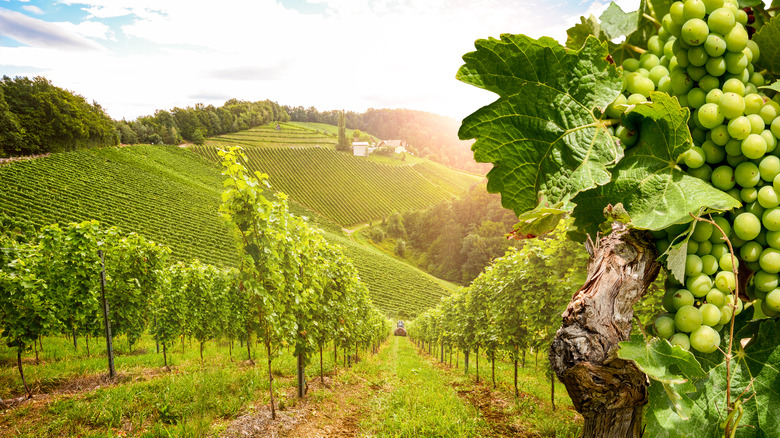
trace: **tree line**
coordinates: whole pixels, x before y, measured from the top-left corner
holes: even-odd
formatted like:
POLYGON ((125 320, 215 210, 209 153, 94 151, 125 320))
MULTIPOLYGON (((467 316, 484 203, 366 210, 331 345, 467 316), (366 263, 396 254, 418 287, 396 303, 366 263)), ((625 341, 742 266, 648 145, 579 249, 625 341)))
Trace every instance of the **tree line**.
POLYGON ((73 150, 92 147, 109 146, 118 144, 118 139, 113 121, 96 102, 88 103, 85 98, 53 85, 50 81, 43 77, 29 78, 4 76, 0 82, 0 157, 38 154, 73 150))

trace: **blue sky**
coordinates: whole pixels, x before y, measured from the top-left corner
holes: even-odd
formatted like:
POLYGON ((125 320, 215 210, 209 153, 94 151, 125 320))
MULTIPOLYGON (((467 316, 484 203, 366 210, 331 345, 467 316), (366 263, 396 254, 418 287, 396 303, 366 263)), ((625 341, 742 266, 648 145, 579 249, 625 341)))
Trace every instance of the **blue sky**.
MULTIPOLYGON (((55 84, 99 103, 114 118, 131 120, 159 109, 190 106, 199 103, 219 105, 229 98, 252 100, 270 99, 286 105, 314 106, 321 110, 340 109, 363 111, 369 108, 411 108, 462 118, 494 99, 494 95, 454 80, 462 55, 473 50, 474 40, 508 33, 523 33, 535 37, 547 35, 563 41, 566 30, 583 15, 600 15, 609 2, 601 0, 523 1, 497 0, 265 0, 140 0, 119 2, 115 0, 0 0, 0 75, 45 76, 55 84)), ((635 10, 639 0, 618 0, 625 10, 635 10)))

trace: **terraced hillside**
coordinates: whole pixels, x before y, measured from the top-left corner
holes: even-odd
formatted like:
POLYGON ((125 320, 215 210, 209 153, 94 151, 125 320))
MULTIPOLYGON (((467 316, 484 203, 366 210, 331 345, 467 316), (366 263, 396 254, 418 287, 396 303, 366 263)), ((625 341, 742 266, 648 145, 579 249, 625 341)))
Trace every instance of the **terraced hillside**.
MULTIPOLYGON (((202 158, 190 150, 173 146, 133 146, 121 148, 105 148, 57 154, 37 159, 15 162, 0 166, 0 214, 30 221, 38 226, 91 219, 140 233, 172 248, 174 258, 182 260, 198 259, 213 264, 235 266, 238 260, 226 226, 217 213, 221 195, 223 178, 217 165, 202 158)), ((343 245, 371 292, 372 299, 387 315, 410 317, 438 302, 440 296, 450 293, 448 288, 437 279, 387 256, 375 249, 354 243, 342 234, 340 226, 292 202, 291 208, 295 214, 309 217, 316 227, 322 228, 327 239, 343 245)))
POLYGON ((276 124, 269 124, 243 131, 209 138, 205 144, 210 146, 221 147, 236 145, 254 147, 334 147, 338 138, 328 133, 289 123, 281 123, 279 131, 275 129, 276 124))
MULTIPOLYGON (((307 208, 344 226, 354 225, 387 216, 394 211, 403 211, 426 208, 441 201, 463 194, 469 186, 482 181, 480 177, 456 171, 431 162, 421 163, 410 166, 390 166, 369 161, 363 158, 323 148, 267 148, 249 147, 245 149, 248 157, 248 168, 269 174, 272 187, 288 194, 293 199, 307 208)), ((219 159, 216 148, 209 146, 193 147, 196 152, 216 163, 219 159)))

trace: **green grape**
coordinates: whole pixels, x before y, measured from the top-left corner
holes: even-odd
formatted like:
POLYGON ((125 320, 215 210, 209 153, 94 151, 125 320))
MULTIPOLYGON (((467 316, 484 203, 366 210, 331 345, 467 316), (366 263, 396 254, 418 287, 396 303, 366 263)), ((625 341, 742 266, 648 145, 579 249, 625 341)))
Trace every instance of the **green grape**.
POLYGON ((723 0, 702 0, 705 5, 707 14, 711 14, 714 11, 722 7, 724 3, 723 0))
POLYGON ((723 306, 725 303, 725 294, 716 288, 714 288, 706 295, 706 302, 715 305, 719 307, 723 306))
POLYGON ((726 50, 726 42, 724 38, 719 35, 714 33, 710 33, 707 37, 703 46, 705 50, 710 57, 720 57, 725 54, 726 50))
POLYGON ((649 97, 650 93, 655 90, 655 84, 649 78, 645 77, 638 73, 633 73, 633 79, 627 83, 627 89, 630 93, 635 94, 639 94, 645 97, 649 97))
POLYGON ((762 270, 767 272, 775 274, 780 272, 780 250, 772 248, 766 248, 762 253, 759 259, 759 263, 762 270))
POLYGON ((693 147, 684 153, 683 158, 685 164, 690 168, 696 168, 700 167, 704 164, 706 159, 705 154, 702 148, 698 147, 693 147))
POLYGON ((719 260, 724 254, 729 253, 729 249, 725 243, 717 243, 719 244, 714 244, 711 251, 711 255, 714 257, 719 260))
MULTIPOLYGON (((751 39, 752 40, 748 40, 746 48, 750 50, 752 54, 751 62, 754 64, 757 63, 760 57, 760 49, 758 45, 755 41, 751 39)), ((755 85, 758 86, 762 86, 763 84, 763 80, 762 83, 755 85)))
POLYGON ((780 138, 780 116, 775 118, 772 122, 770 126, 770 129, 772 133, 776 138, 780 138))
POLYGON ((683 14, 684 20, 699 19, 703 19, 706 14, 706 6, 702 0, 685 0, 683 8, 683 14))
POLYGON ((708 74, 714 77, 718 77, 724 74, 727 70, 727 66, 725 58, 721 57, 711 57, 706 61, 705 68, 708 74))
POLYGON ((638 59, 632 58, 627 58, 622 62, 622 66, 625 72, 633 72, 637 70, 640 66, 640 63, 638 59))
POLYGON ((696 128, 691 129, 691 136, 694 141, 694 144, 701 144, 705 142, 708 138, 707 134, 709 131, 699 127, 694 127, 696 128))
POLYGON ((762 207, 766 209, 776 207, 780 204, 780 199, 778 195, 773 186, 763 186, 758 192, 757 198, 758 202, 762 207))
POLYGON ((767 272, 763 270, 759 270, 754 274, 753 279, 753 283, 755 288, 760 291, 764 292, 768 292, 778 287, 778 283, 779 279, 777 273, 773 273, 767 272))
POLYGON ((662 78, 669 76, 669 72, 667 68, 662 65, 659 65, 652 68, 649 73, 648 78, 657 86, 660 82, 662 78))
POLYGON ((719 102, 720 97, 723 95, 723 91, 717 88, 714 88, 707 93, 706 99, 706 103, 709 103, 718 104, 719 102))
POLYGON ((691 240, 689 240, 687 245, 687 249, 686 253, 689 254, 696 254, 698 250, 698 246, 699 246, 698 242, 691 240))
POLYGON ((678 346, 684 350, 689 351, 691 347, 688 335, 684 333, 675 333, 670 340, 670 343, 674 346, 678 346))
MULTIPOLYGON (((769 231, 766 233, 766 237, 767 245, 772 248, 780 249, 780 231, 769 231)), ((744 260, 749 261, 757 261, 757 257, 756 260, 744 260)))
POLYGON ((776 102, 772 101, 767 101, 762 107, 759 111, 759 115, 761 116, 764 121, 766 125, 770 125, 778 115, 780 112, 780 108, 776 102))
MULTIPOLYGON (((763 98, 759 94, 755 93, 749 93, 744 98, 744 114, 749 115, 758 114, 764 105, 763 98)), ((763 125, 765 123, 762 118, 763 125)))
POLYGON ((731 137, 738 140, 742 140, 746 139, 751 132, 752 128, 750 121, 745 116, 741 116, 731 120, 728 124, 728 132, 731 137))
POLYGON ((676 328, 683 332, 689 333, 700 327, 702 322, 702 316, 700 311, 695 307, 688 305, 680 308, 675 315, 674 320, 676 328))
MULTIPOLYGON (((713 227, 713 231, 711 236, 709 240, 713 245, 712 249, 715 249, 716 244, 720 244, 723 242, 724 232, 726 237, 729 237, 731 234, 731 226, 729 222, 725 217, 717 216, 712 219, 719 227, 713 227)), ((712 250, 709 252, 712 253, 712 250)))
MULTIPOLYGON (((662 307, 669 312, 676 312, 677 308, 674 305, 673 299, 677 292, 677 289, 667 289, 663 296, 662 301, 662 307)), ((692 296, 691 294, 691 298, 693 298, 692 296)))
POLYGON ((620 125, 616 130, 615 135, 626 148, 630 147, 635 145, 638 141, 639 137, 636 132, 631 132, 625 126, 620 125))
POLYGON ((670 95, 672 91, 671 86, 671 80, 669 76, 667 76, 669 75, 661 77, 658 81, 657 86, 657 91, 664 92, 670 95))
POLYGON ((740 256, 744 261, 749 262, 759 261, 758 260, 763 249, 760 244, 754 241, 750 241, 745 243, 740 249, 740 256))
POLYGON ((776 313, 780 313, 780 289, 775 289, 769 292, 768 292, 764 301, 765 305, 771 310, 776 313))
MULTIPOLYGON (((733 314, 733 309, 730 305, 726 304, 719 306, 719 309, 721 313, 721 317, 720 324, 726 324, 730 322, 733 314)), ((725 300, 724 298, 724 302, 725 304, 725 300)))
POLYGON ((702 257, 710 254, 713 244, 708 240, 700 242, 699 243, 699 247, 696 253, 699 257, 702 257))
POLYGON ((734 234, 745 241, 753 240, 759 234, 761 227, 761 222, 756 215, 748 212, 745 212, 738 215, 735 219, 733 225, 734 234))
POLYGON ((694 297, 692 293, 685 289, 678 289, 673 295, 672 293, 671 302, 673 310, 671 311, 676 311, 683 307, 693 305, 694 301, 694 297))
POLYGON ((667 250, 669 248, 670 244, 669 240, 664 238, 665 239, 659 239, 655 241, 656 245, 657 251, 659 255, 664 254, 667 250))
POLYGON ((761 179, 759 167, 755 164, 751 162, 744 162, 735 167, 733 175, 735 180, 741 187, 755 187, 761 179))
POLYGON ((726 193, 734 199, 738 201, 740 201, 740 190, 736 187, 735 187, 726 192, 726 193))
POLYGON ((702 44, 701 46, 695 46, 688 50, 688 59, 691 65, 695 66, 700 67, 705 65, 709 59, 709 56, 706 51, 702 44))
POLYGON ((627 104, 630 105, 635 105, 647 102, 647 96, 637 93, 635 93, 630 95, 627 99, 627 104))
POLYGON ((690 254, 686 256, 685 275, 688 276, 692 276, 701 273, 703 264, 701 258, 694 254, 690 254))
POLYGON ((747 24, 748 18, 747 14, 744 10, 738 9, 735 14, 737 23, 741 24, 743 26, 747 24))
POLYGON ((658 56, 654 54, 649 52, 645 52, 640 58, 640 67, 649 71, 660 64, 660 60, 658 56))
MULTIPOLYGON (((741 147, 742 141, 734 139, 729 139, 729 140, 724 147, 724 149, 728 156, 735 157, 735 158, 739 157, 743 157, 741 147)), ((746 160, 741 160, 738 162, 734 163, 735 166, 746 160)))
POLYGON ((707 303, 702 305, 699 309, 702 315, 702 324, 708 326, 714 326, 720 323, 721 313, 718 306, 711 304, 707 303))
POLYGON ((732 30, 736 23, 736 19, 734 14, 729 8, 719 8, 711 13, 707 19, 707 23, 711 32, 717 33, 721 35, 726 35, 732 30))
POLYGON ((676 328, 674 324, 674 320, 672 314, 665 314, 660 316, 655 320, 653 325, 655 333, 661 338, 668 339, 672 337, 676 331, 676 328))
POLYGON ((719 109, 725 118, 730 119, 734 119, 743 115, 745 108, 745 103, 744 99, 741 95, 731 92, 725 92, 720 98, 718 104, 719 109))
POLYGON ((699 108, 706 103, 706 95, 704 91, 700 88, 693 88, 687 93, 687 98, 689 106, 693 108, 699 108))
POLYGON ((735 173, 733 169, 729 166, 719 166, 712 172, 711 181, 713 185, 717 188, 721 190, 727 191, 734 187, 735 183, 735 173))
POLYGON ((618 119, 623 112, 627 101, 626 97, 621 93, 611 104, 607 106, 605 113, 609 118, 618 119))
POLYGON ((725 146, 731 138, 728 134, 727 126, 723 125, 718 125, 710 131, 711 137, 712 142, 719 146, 725 146))
POLYGON ((683 71, 679 71, 672 72, 670 76, 672 90, 674 94, 679 96, 687 93, 693 86, 693 82, 689 76, 683 71))
POLYGON ((751 127, 751 134, 760 135, 765 129, 765 124, 762 118, 757 114, 750 114, 745 116, 750 123, 751 127))
POLYGON ((735 277, 733 272, 727 271, 719 271, 716 275, 715 281, 714 283, 717 289, 724 293, 729 293, 735 289, 735 277))
POLYGON ((692 239, 698 242, 708 241, 712 234, 714 228, 712 224, 705 222, 697 222, 694 227, 694 230, 691 236, 692 239))
POLYGON ((691 347, 697 351, 707 354, 715 352, 720 344, 721 340, 720 335, 711 327, 707 325, 702 325, 690 333, 689 338, 691 347))
POLYGON ((660 39, 658 35, 652 35, 648 40, 647 45, 649 52, 659 57, 663 55, 663 44, 660 39))
POLYGON ((709 254, 701 256, 701 260, 702 266, 701 271, 705 274, 710 276, 715 275, 719 267, 717 259, 713 256, 709 254))
POLYGON ((727 50, 731 52, 741 52, 747 45, 747 41, 749 40, 747 31, 745 29, 743 25, 737 24, 728 32, 724 36, 727 46, 727 50))
POLYGON ((750 159, 758 159, 764 156, 767 150, 767 144, 763 137, 757 134, 753 134, 751 133, 742 141, 741 150, 746 157, 750 159))
POLYGON ((739 299, 737 299, 735 304, 735 299, 734 295, 730 294, 727 294, 725 300, 726 298, 726 305, 729 306, 735 305, 734 312, 734 316, 738 315, 743 311, 744 307, 744 303, 739 299))
POLYGON ((745 92, 745 87, 744 83, 737 79, 732 78, 725 81, 721 89, 723 93, 731 92, 739 95, 744 96, 745 92))
POLYGON ((752 72, 749 81, 749 83, 755 86, 756 87, 761 87, 765 85, 765 80, 763 76, 763 75, 758 72, 752 72))
POLYGON ((691 65, 686 68, 686 72, 692 80, 697 82, 708 74, 707 69, 703 66, 697 66, 691 65))
POLYGON ((700 167, 693 169, 689 168, 687 173, 702 180, 709 182, 711 179, 712 169, 709 165, 705 164, 700 167))
POLYGON ((761 178, 765 181, 769 182, 773 182, 775 178, 780 172, 780 158, 773 155, 769 155, 761 159, 758 167, 761 178))
POLYGON ((722 271, 733 271, 733 265, 739 266, 738 259, 734 258, 730 253, 723 255, 719 260, 719 266, 722 271))
POLYGON ((758 190, 754 187, 746 187, 740 190, 740 200, 744 203, 751 203, 757 201, 758 190))
POLYGON ((761 206, 758 202, 752 202, 754 203, 750 203, 745 206, 745 211, 753 214, 757 217, 761 217, 766 210, 765 208, 761 206))
POLYGON ((704 103, 696 112, 698 119, 702 126, 708 129, 712 129, 722 124, 724 120, 724 115, 720 106, 720 105, 712 103, 704 103))
POLYGON ((713 285, 713 281, 707 274, 700 273, 687 277, 685 282, 686 288, 694 297, 704 297, 709 292, 713 285))
POLYGON ((767 145, 767 153, 773 152, 777 146, 777 140, 771 132, 771 131, 764 129, 759 135, 763 138, 767 145))
POLYGON ((766 300, 762 300, 761 303, 761 309, 764 314, 769 317, 774 318, 780 316, 780 312, 779 312, 775 310, 767 304, 766 300))

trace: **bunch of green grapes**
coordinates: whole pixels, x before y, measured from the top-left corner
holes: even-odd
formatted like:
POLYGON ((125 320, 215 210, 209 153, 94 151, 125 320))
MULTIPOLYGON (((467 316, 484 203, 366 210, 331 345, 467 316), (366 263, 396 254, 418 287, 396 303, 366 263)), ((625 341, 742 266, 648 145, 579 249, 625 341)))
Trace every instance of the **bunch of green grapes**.
MULTIPOLYGON (((746 291, 758 313, 773 316, 780 315, 780 151, 780 104, 759 92, 758 87, 765 85, 765 78, 753 68, 760 55, 758 46, 750 39, 747 27, 752 15, 738 7, 736 0, 686 0, 673 3, 657 34, 649 39, 647 51, 638 58, 624 61, 624 92, 606 111, 608 116, 616 118, 633 105, 648 101, 651 91, 662 91, 677 97, 681 105, 691 108, 690 128, 695 145, 683 155, 681 165, 692 175, 708 182, 742 202, 744 207, 714 219, 738 252, 738 258, 733 259, 720 230, 707 222, 696 222, 688 247, 684 284, 669 284, 662 304, 668 313, 657 318, 654 324, 655 333, 684 348, 709 353, 718 349, 722 328, 743 309, 743 301, 734 299, 735 283, 734 268, 743 263, 753 272, 746 291)), ((689 228, 686 224, 655 233, 660 254, 689 228)), ((637 143, 638 135, 630 127, 619 126, 614 133, 627 148, 637 143)))

